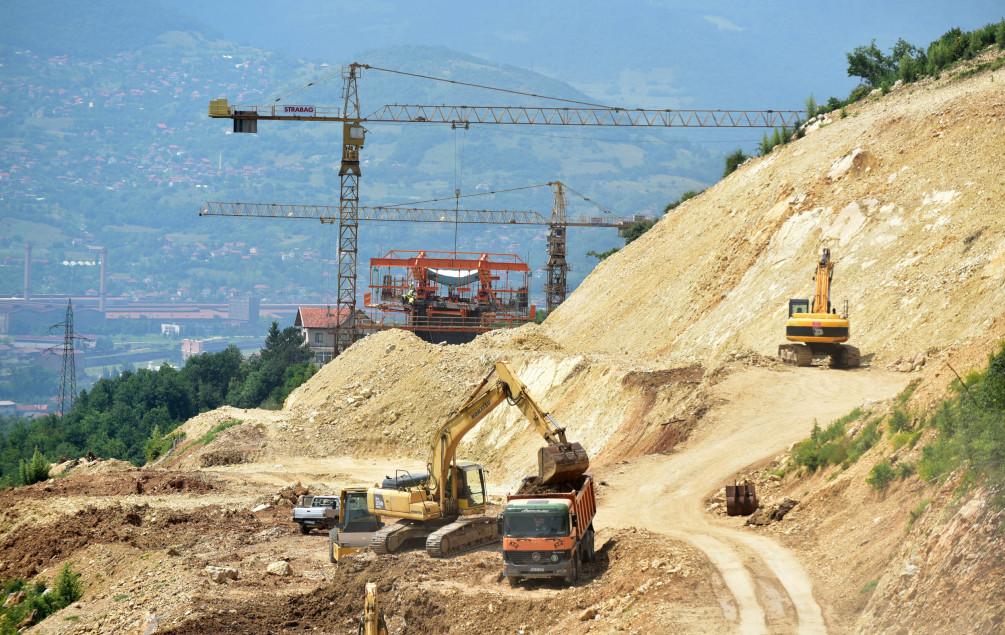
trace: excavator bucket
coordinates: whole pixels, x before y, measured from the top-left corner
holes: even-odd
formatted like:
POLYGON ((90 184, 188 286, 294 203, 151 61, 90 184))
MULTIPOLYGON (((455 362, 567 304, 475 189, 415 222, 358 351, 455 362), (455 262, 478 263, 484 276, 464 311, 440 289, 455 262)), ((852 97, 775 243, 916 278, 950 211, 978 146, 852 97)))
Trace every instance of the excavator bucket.
POLYGON ((583 475, 589 469, 589 457, 585 450, 580 443, 574 442, 567 444, 553 444, 540 448, 538 453, 539 465, 539 483, 544 484, 572 481, 583 475))
POLYGON ((749 515, 758 509, 758 500, 756 494, 754 485, 746 481, 742 484, 726 485, 726 505, 727 515, 731 516, 742 515, 749 515))

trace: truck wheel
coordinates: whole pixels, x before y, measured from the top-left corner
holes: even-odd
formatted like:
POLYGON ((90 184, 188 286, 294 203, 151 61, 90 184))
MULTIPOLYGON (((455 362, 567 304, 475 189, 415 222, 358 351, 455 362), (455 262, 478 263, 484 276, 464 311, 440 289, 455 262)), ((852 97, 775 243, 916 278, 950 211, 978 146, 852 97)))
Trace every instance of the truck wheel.
POLYGON ((513 588, 518 588, 519 584, 519 579, 515 576, 507 576, 507 580, 510 587, 513 588))
POLYGON ((580 571, 580 557, 578 552, 573 554, 570 566, 570 569, 566 576, 565 581, 567 585, 572 586, 578 584, 580 571))
POLYGON ((311 529, 311 528, 304 524, 300 524, 300 530, 301 534, 306 535, 310 533, 311 529))
POLYGON ((595 532, 592 528, 588 529, 584 547, 584 562, 595 562, 595 532))

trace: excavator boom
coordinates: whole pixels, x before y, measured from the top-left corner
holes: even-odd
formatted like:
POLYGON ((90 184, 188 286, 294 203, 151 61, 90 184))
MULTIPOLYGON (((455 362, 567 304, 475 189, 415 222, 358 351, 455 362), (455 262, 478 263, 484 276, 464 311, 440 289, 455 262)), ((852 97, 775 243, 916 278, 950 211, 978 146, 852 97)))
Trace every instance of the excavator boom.
POLYGON ((506 388, 509 402, 519 407, 526 418, 531 421, 548 444, 538 450, 538 481, 543 484, 572 481, 583 475, 589 468, 589 457, 582 445, 576 442, 571 443, 567 440, 564 428, 560 427, 554 418, 537 404, 528 392, 526 387, 503 361, 498 361, 494 370, 506 388))

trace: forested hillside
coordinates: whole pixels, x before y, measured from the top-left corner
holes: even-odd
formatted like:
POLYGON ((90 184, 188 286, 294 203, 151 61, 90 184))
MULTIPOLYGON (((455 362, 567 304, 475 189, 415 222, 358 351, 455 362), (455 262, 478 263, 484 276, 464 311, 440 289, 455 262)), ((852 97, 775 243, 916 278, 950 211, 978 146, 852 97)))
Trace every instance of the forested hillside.
MULTIPOLYGON (((136 297, 220 300, 255 287, 266 300, 325 300, 332 292, 324 272, 334 259, 333 233, 300 223, 197 218, 196 209, 206 200, 334 203, 337 199, 338 131, 335 126, 263 124, 258 135, 229 135, 229 123, 207 118, 208 99, 224 96, 237 103, 269 103, 278 98, 295 103, 337 104, 341 101, 338 65, 353 60, 297 60, 224 40, 170 11, 154 20, 135 9, 119 11, 124 2, 94 2, 93 15, 109 17, 105 29, 77 29, 75 11, 48 13, 32 30, 0 30, 0 145, 0 194, 6 207, 0 234, 0 295, 19 291, 21 246, 26 240, 35 246, 37 292, 81 292, 97 286, 93 269, 68 270, 63 260, 92 260, 87 245, 109 246, 110 292, 136 297), (114 47, 102 43, 107 27, 133 34, 114 47)), ((670 131, 545 131, 492 126, 452 132, 448 127, 374 126, 364 153, 362 199, 373 204, 451 196, 456 184, 465 193, 540 183, 559 177, 621 214, 658 210, 675 194, 712 181, 720 171, 719 147, 703 148, 670 131)), ((367 63, 581 100, 588 96, 559 81, 519 68, 503 66, 440 48, 401 47, 361 53, 367 63)), ((514 103, 511 96, 367 72, 361 83, 362 106, 368 112, 387 102, 452 103, 514 103)), ((363 259, 387 248, 448 248, 454 244, 450 226, 368 225, 360 235, 363 259)), ((544 265, 544 229, 461 228, 460 249, 516 252, 538 267, 544 265)), ((587 250, 620 244, 614 231, 574 231, 570 248, 575 282, 590 269, 587 250)), ((546 189, 477 200, 480 207, 529 208, 549 212, 552 200, 546 189)), ((600 214, 587 204, 574 212, 600 214)))

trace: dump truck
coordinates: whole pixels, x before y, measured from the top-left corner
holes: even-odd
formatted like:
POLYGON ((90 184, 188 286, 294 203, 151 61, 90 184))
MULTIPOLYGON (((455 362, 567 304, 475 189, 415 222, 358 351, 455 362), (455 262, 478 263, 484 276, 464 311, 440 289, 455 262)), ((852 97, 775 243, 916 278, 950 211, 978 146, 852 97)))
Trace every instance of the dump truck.
POLYGON ((367 507, 370 514, 398 520, 374 533, 370 546, 376 554, 394 553, 408 543, 424 540, 427 552, 434 557, 445 557, 486 544, 497 543, 499 538, 497 519, 486 514, 487 495, 482 465, 456 459, 456 450, 463 437, 500 404, 506 402, 518 408, 545 440, 546 446, 539 448, 537 483, 545 484, 575 481, 589 468, 589 457, 581 444, 567 440, 565 430, 534 401, 523 384, 504 361, 498 361, 493 369, 474 390, 463 406, 443 423, 432 437, 427 472, 414 475, 400 472, 367 491, 367 507))
POLYGON ((595 533, 593 522, 596 511, 595 483, 590 475, 585 474, 578 478, 561 483, 543 484, 534 478, 525 478, 516 495, 509 495, 499 521, 503 542, 504 575, 511 586, 516 586, 522 578, 559 578, 571 585, 578 583, 583 562, 592 562, 595 558, 595 533))

